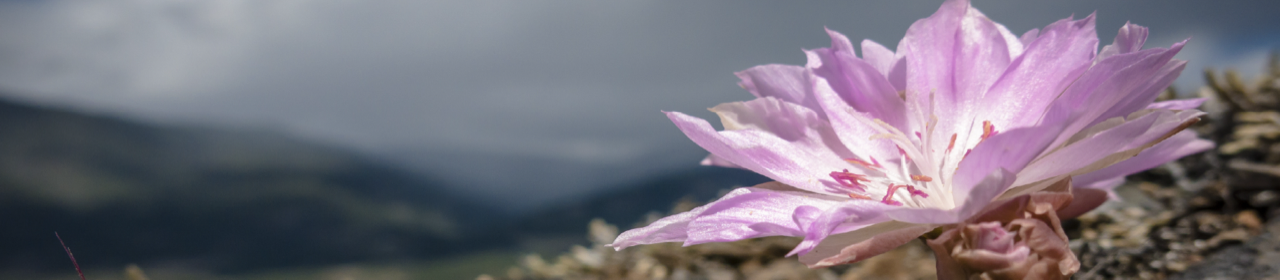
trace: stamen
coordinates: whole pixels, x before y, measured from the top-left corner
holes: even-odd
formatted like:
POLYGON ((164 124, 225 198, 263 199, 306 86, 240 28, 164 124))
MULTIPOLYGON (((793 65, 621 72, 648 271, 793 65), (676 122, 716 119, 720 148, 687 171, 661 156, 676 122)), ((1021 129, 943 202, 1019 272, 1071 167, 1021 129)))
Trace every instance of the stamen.
POLYGON ((910 178, 915 181, 928 182, 932 181, 933 180, 931 177, 923 175, 910 175, 910 178))
POLYGON ((949 144, 947 148, 947 152, 949 152, 954 148, 956 139, 957 139, 957 134, 953 133, 951 136, 949 144))
POLYGON ((923 137, 921 132, 917 131, 916 130, 915 135, 919 138, 917 139, 923 140, 923 137))
POLYGON ((851 173, 846 169, 841 172, 832 172, 829 174, 835 181, 843 186, 865 192, 865 189, 861 182, 865 182, 870 180, 864 175, 857 174, 851 173))
POLYGON ((870 137, 869 136, 869 140, 873 140, 871 141, 882 139, 891 139, 895 138, 895 134, 883 133, 881 134, 875 134, 870 137))
POLYGON ((872 162, 865 161, 854 158, 846 158, 845 161, 854 164, 862 166, 868 168, 877 169, 884 168, 877 162, 876 162, 874 158, 870 158, 872 162))
POLYGON ((901 155, 907 160, 911 160, 911 158, 903 148, 899 146, 897 148, 901 155))
POLYGON ((868 196, 857 194, 851 193, 846 194, 852 199, 858 199, 867 200, 871 200, 872 198, 868 196))
POLYGON ((909 185, 903 185, 891 184, 886 194, 882 199, 881 202, 889 205, 900 206, 902 205, 901 202, 895 201, 892 198, 897 189, 906 188, 911 196, 920 196, 924 198, 928 198, 928 194, 921 191, 914 188, 916 187, 909 185))
POLYGON ((981 140, 985 140, 990 137, 995 135, 999 131, 996 131, 994 125, 989 121, 983 121, 983 133, 981 136, 981 140))

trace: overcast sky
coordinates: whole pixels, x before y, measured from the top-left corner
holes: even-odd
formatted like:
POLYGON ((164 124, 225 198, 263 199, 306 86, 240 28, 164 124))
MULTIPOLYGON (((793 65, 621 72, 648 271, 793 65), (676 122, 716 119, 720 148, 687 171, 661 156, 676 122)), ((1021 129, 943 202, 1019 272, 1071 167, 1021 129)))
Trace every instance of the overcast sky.
MULTIPOLYGON (((156 123, 201 123, 270 128, 374 154, 395 155, 438 170, 459 185, 520 208, 661 172, 694 166, 705 153, 681 135, 659 111, 668 109, 711 118, 705 109, 719 103, 750 99, 750 94, 736 86, 732 72, 767 63, 804 64, 802 49, 829 46, 824 25, 857 40, 866 37, 893 48, 911 23, 932 13, 941 1, 806 1, 422 1, 230 1, 124 0, 47 1, 0 1, 0 89, 7 97, 119 115, 156 123)), ((1192 61, 1177 84, 1185 89, 1199 87, 1204 66, 1235 67, 1256 74, 1268 50, 1280 45, 1280 6, 1274 1, 975 1, 974 6, 1019 34, 1073 14, 1080 18, 1096 10, 1101 44, 1106 45, 1126 20, 1152 28, 1148 48, 1193 37, 1179 58, 1192 61)))

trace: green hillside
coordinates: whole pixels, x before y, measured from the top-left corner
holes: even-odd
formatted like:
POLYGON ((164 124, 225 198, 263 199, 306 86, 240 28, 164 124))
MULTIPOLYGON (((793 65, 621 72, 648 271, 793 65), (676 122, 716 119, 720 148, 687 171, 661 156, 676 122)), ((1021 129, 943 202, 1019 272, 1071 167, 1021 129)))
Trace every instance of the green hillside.
POLYGON ((66 270, 67 259, 52 234, 59 231, 84 266, 117 268, 129 263, 167 265, 222 271, 346 262, 431 258, 504 245, 505 237, 483 230, 501 220, 496 213, 441 190, 437 182, 348 152, 267 132, 195 127, 166 127, 0 101, 0 219, 6 226, 0 233, 0 270, 66 270))

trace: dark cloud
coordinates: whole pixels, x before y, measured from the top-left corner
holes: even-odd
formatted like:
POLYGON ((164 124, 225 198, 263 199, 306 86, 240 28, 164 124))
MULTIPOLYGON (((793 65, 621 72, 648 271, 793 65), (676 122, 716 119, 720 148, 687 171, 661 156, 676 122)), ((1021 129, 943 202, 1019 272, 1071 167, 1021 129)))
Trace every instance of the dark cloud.
MULTIPOLYGON (((766 63, 804 64, 801 49, 828 46, 824 25, 856 39, 868 38, 892 47, 913 21, 931 14, 937 1, 831 3, 670 1, 666 2, 556 1, 210 1, 120 0, 0 2, 0 85, 22 98, 129 115, 156 122, 198 122, 277 127, 310 137, 379 154, 413 155, 485 194, 529 205, 692 163, 704 154, 671 126, 659 111, 674 110, 712 118, 705 109, 719 103, 747 99, 750 95, 737 87, 731 72, 766 63), (544 162, 533 169, 526 162, 544 162)), ((1097 10, 1100 36, 1105 45, 1126 20, 1152 27, 1150 46, 1165 46, 1190 36, 1194 39, 1181 56, 1192 61, 1179 85, 1198 86, 1199 68, 1239 62, 1250 68, 1280 37, 1280 18, 1272 1, 1012 1, 977 1, 974 5, 1018 34, 1074 14, 1080 17, 1097 10)))

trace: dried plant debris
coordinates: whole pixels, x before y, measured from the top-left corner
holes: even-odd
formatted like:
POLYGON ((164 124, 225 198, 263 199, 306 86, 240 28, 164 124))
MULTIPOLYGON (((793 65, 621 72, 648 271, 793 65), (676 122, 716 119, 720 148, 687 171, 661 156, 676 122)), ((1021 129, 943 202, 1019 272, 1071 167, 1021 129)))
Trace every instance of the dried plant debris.
MULTIPOLYGON (((1110 202, 1075 220, 1065 221, 1072 248, 1081 262, 1081 269, 1074 279, 1253 279, 1280 276, 1280 229, 1280 220, 1270 222, 1280 211, 1280 140, 1280 57, 1273 53, 1265 74, 1247 83, 1234 71, 1205 71, 1209 86, 1199 92, 1208 99, 1202 109, 1210 115, 1190 129, 1219 144, 1216 150, 1178 160, 1152 170, 1129 177, 1129 182, 1115 191, 1122 200, 1110 202)), ((619 233, 616 227, 597 220, 590 223, 591 246, 575 246, 569 252, 549 260, 532 254, 502 276, 483 275, 480 279, 935 279, 933 255, 918 241, 860 263, 824 269, 809 269, 795 259, 783 257, 799 240, 785 237, 764 238, 681 247, 679 243, 639 246, 617 252, 606 246, 619 233)), ((696 204, 682 203, 673 212, 687 211, 696 204)), ((1179 95, 1172 88, 1161 97, 1167 100, 1179 95)))
POLYGON ((605 245, 612 241, 618 233, 617 227, 598 219, 591 222, 589 229, 591 247, 575 246, 567 253, 550 260, 536 255, 528 255, 521 262, 520 266, 511 268, 504 276, 482 275, 478 279, 744 279, 752 280, 815 279, 934 279, 933 255, 921 244, 913 243, 862 263, 826 269, 810 269, 794 258, 785 258, 785 254, 799 243, 799 239, 788 237, 767 237, 727 243, 712 243, 683 247, 678 243, 667 243, 635 247, 617 251, 605 245))

